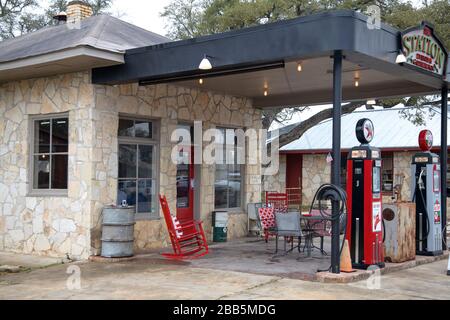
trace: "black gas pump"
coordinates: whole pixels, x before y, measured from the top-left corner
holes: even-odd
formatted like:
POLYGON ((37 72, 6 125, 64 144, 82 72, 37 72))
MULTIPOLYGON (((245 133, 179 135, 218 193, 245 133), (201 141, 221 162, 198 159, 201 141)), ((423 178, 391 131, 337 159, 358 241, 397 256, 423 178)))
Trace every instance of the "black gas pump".
POLYGON ((411 168, 411 181, 412 201, 416 203, 416 255, 442 255, 443 251, 442 246, 441 196, 440 177, 440 160, 438 155, 430 152, 433 141, 433 136, 430 130, 422 130, 419 135, 419 144, 421 151, 413 156, 411 168))

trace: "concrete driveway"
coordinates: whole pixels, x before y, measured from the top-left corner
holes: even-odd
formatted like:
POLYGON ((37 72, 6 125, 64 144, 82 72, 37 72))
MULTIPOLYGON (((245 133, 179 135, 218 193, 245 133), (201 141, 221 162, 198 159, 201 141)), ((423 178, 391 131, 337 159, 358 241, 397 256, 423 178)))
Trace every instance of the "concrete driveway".
POLYGON ((188 299, 350 299, 450 299, 450 277, 446 275, 447 261, 441 261, 402 271, 395 272, 382 276, 379 289, 368 289, 376 285, 376 281, 363 281, 350 284, 329 284, 284 278, 280 276, 271 276, 241 272, 203 268, 199 268, 185 262, 169 262, 160 258, 156 255, 149 255, 132 261, 109 264, 87 262, 58 265, 23 273, 2 275, 0 279, 0 299, 188 299))

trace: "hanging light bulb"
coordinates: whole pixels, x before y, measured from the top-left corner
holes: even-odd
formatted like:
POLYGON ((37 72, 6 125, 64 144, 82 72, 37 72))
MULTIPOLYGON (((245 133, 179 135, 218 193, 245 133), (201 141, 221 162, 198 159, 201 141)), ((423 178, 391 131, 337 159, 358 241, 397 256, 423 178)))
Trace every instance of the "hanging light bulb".
POLYGON ((355 87, 359 87, 359 78, 355 77, 354 81, 354 85, 355 87))
POLYGON ((400 50, 396 58, 396 61, 395 61, 397 64, 404 63, 407 61, 406 57, 402 51, 400 50))
POLYGON ((268 96, 268 89, 264 89, 264 96, 268 96))
POLYGON ((201 77, 199 80, 199 84, 201 85, 205 82, 204 81, 201 77))
POLYGON ((199 65, 199 69, 202 70, 208 70, 212 69, 212 65, 208 58, 206 54, 205 54, 203 59, 202 60, 199 65))
POLYGON ((302 64, 300 61, 297 65, 297 71, 300 72, 302 71, 302 64))

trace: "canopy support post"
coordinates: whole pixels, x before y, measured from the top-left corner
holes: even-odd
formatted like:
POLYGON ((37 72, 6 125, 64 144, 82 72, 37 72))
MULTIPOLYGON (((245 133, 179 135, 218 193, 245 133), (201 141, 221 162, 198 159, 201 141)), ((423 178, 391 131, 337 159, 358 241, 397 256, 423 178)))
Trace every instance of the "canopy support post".
POLYGON ((441 152, 440 156, 441 160, 441 213, 442 223, 444 227, 442 236, 443 242, 443 250, 447 250, 446 240, 447 232, 446 223, 447 225, 447 166, 448 157, 447 136, 447 130, 448 108, 448 85, 446 84, 442 87, 441 98, 441 152))
MULTIPOLYGON (((333 66, 333 114, 332 118, 333 122, 332 151, 332 156, 333 158, 331 170, 331 183, 336 186, 341 186, 340 176, 341 164, 341 117, 342 95, 342 50, 336 50, 333 57, 334 61, 333 66)), ((339 218, 337 218, 332 221, 331 258, 331 269, 332 273, 339 274, 340 272, 340 222, 339 218)), ((338 217, 339 214, 339 201, 332 201, 332 211, 333 217, 338 217)))

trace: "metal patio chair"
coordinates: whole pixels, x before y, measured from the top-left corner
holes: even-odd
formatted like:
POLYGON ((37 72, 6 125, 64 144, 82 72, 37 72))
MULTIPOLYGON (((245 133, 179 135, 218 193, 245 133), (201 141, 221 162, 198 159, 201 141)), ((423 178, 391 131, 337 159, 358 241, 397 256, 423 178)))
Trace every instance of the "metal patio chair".
POLYGON ((290 212, 288 213, 276 213, 276 249, 275 253, 278 253, 278 241, 279 237, 284 237, 284 250, 285 254, 294 250, 294 239, 297 238, 298 240, 298 248, 300 251, 301 238, 303 234, 300 221, 300 212, 290 212), (287 242, 290 242, 291 246, 290 250, 286 250, 287 242))
POLYGON ((257 236, 262 236, 264 232, 263 229, 259 213, 259 209, 263 207, 263 203, 248 203, 247 207, 248 221, 248 231, 249 235, 252 232, 256 232, 257 236))

